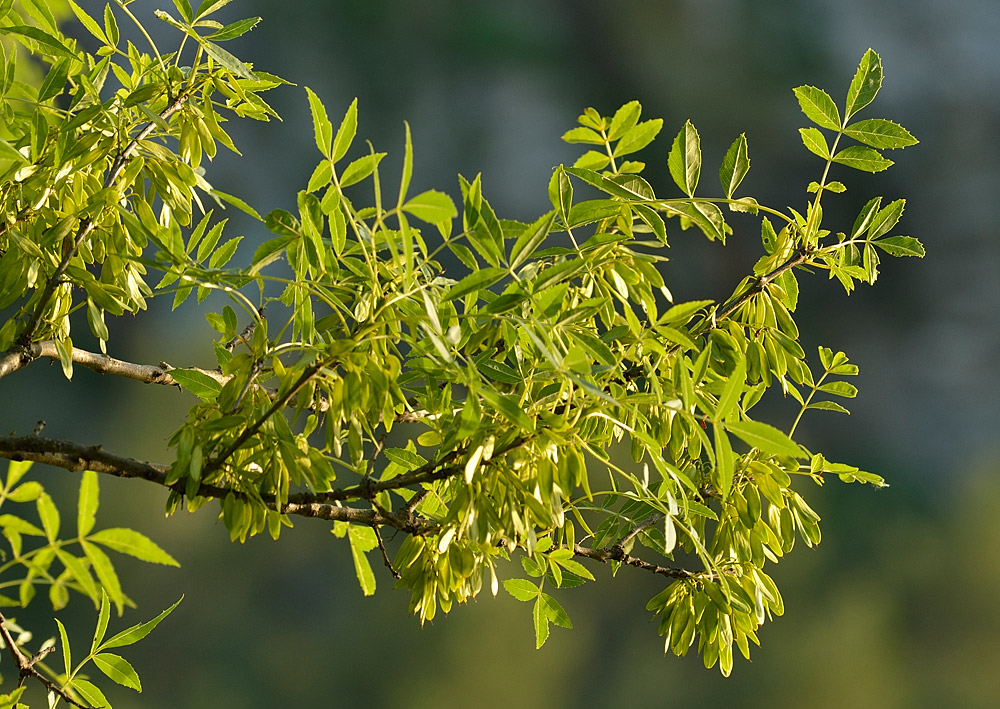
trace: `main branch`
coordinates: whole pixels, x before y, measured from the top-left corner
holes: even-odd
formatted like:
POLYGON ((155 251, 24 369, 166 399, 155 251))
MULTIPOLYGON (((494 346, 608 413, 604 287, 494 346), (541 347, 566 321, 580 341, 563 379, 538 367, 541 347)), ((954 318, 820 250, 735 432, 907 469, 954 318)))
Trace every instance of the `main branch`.
MULTIPOLYGON (((72 442, 48 439, 37 436, 15 437, 0 437, 0 457, 18 461, 33 461, 75 472, 89 471, 118 477, 143 479, 182 494, 186 493, 184 480, 168 485, 166 481, 169 467, 115 455, 105 451, 99 446, 85 446, 72 442)), ((396 515, 378 510, 347 507, 336 504, 303 500, 279 504, 273 494, 262 494, 259 499, 265 506, 279 513, 360 524, 373 527, 389 526, 407 533, 427 534, 438 528, 434 523, 414 515, 396 515)), ((251 502, 247 494, 237 489, 203 483, 198 486, 197 496, 223 498, 230 494, 251 502)))

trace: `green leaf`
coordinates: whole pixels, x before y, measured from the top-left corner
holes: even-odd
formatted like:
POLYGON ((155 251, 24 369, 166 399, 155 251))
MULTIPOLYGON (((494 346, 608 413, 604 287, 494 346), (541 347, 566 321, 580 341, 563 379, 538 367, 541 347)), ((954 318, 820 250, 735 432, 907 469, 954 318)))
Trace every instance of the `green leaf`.
POLYGON ((224 267, 232 258, 239 244, 244 237, 238 236, 227 241, 213 252, 209 260, 209 268, 214 269, 218 269, 224 267))
POLYGON ((573 559, 552 558, 556 563, 577 576, 593 581, 595 580, 593 574, 581 563, 573 559))
POLYGON ((794 442, 787 434, 770 425, 760 422, 746 420, 740 422, 730 421, 725 423, 725 428, 751 446, 758 448, 765 453, 795 457, 803 457, 804 453, 799 445, 794 442))
POLYGON ((91 707, 109 707, 110 705, 105 696, 99 688, 91 682, 76 676, 66 687, 76 691, 91 707))
POLYGON ((105 636, 110 616, 110 602, 107 594, 102 588, 102 594, 98 620, 92 642, 90 654, 94 654, 105 636))
POLYGON ((132 689, 138 692, 142 692, 140 679, 133 667, 123 657, 110 653, 101 653, 92 657, 92 661, 97 668, 110 679, 118 684, 132 689))
POLYGON ((93 578, 82 560, 72 555, 60 548, 56 550, 56 554, 60 561, 79 584, 86 595, 96 601, 97 595, 97 588, 93 578))
POLYGON ((518 402, 511 397, 503 395, 488 389, 482 389, 481 394, 488 404, 521 430, 527 432, 534 432, 534 424, 521 407, 518 402))
POLYGON ((879 149, 897 149, 913 145, 919 142, 911 133, 897 123, 884 119, 870 119, 857 122, 845 128, 843 132, 850 137, 871 147, 879 149))
POLYGON ((818 128, 803 128, 799 130, 803 143, 808 150, 822 158, 827 160, 831 159, 830 151, 825 138, 818 128))
POLYGON ((413 151, 411 130, 408 122, 404 121, 404 131, 405 135, 404 146, 404 159, 397 204, 401 205, 406 198, 411 180, 413 167, 413 151))
POLYGON ((637 152, 651 143, 662 129, 663 119, 642 121, 624 133, 614 149, 613 156, 619 157, 637 152))
POLYGON ((533 618, 536 640, 536 649, 540 649, 546 641, 549 635, 549 622, 548 615, 546 611, 547 606, 540 597, 536 601, 533 608, 533 618))
POLYGON ((578 127, 565 132, 562 137, 562 140, 569 143, 581 143, 603 145, 605 141, 597 132, 589 128, 583 127, 578 127))
POLYGON ((57 618, 55 618, 59 632, 64 663, 65 676, 70 676, 72 664, 71 648, 66 630, 61 621, 57 618))
POLYGON ((375 548, 378 544, 375 530, 369 527, 364 527, 352 524, 348 528, 348 537, 357 577, 364 596, 374 595, 376 588, 376 582, 373 571, 365 553, 375 548))
POLYGON ((204 401, 214 401, 220 394, 222 387, 220 382, 201 371, 182 369, 174 369, 169 372, 170 376, 184 388, 197 396, 204 401))
POLYGON ((323 155, 328 158, 332 158, 332 153, 333 129, 325 107, 319 98, 311 88, 305 86, 313 120, 315 141, 318 148, 323 155))
POLYGON ((436 190, 428 190, 408 200, 403 206, 403 210, 430 224, 438 224, 452 220, 458 215, 457 208, 449 195, 436 190))
POLYGON ((19 163, 27 162, 27 159, 15 148, 9 143, 1 138, 0 139, 0 160, 13 160, 19 163))
POLYGON ((833 158, 834 162, 856 169, 871 173, 883 171, 894 164, 893 160, 886 159, 874 149, 863 146, 851 146, 840 151, 833 158))
POLYGON ((119 30, 115 16, 111 8, 111 2, 105 6, 104 15, 105 33, 107 37, 107 41, 110 46, 116 47, 120 38, 119 30))
POLYGON ((720 181, 726 197, 730 200, 750 168, 750 162, 748 156, 748 146, 745 134, 741 134, 732 144, 725 155, 720 171, 720 181))
POLYGON ((902 256, 908 256, 923 257, 926 251, 920 241, 912 237, 906 236, 894 236, 884 238, 873 242, 875 246, 881 249, 890 255, 899 257, 902 256))
POLYGON ((808 118, 821 127, 833 130, 839 130, 842 126, 838 108, 834 101, 824 90, 811 86, 800 86, 794 90, 802 111, 808 118))
POLYGON ((69 0, 70 7, 74 14, 77 18, 91 34, 103 44, 109 44, 108 39, 96 21, 92 18, 73 0, 69 0))
POLYGON ((204 18, 232 2, 232 0, 203 0, 198 9, 193 16, 195 20, 204 18))
POLYGON ((848 398, 853 398, 857 396, 858 390, 854 385, 847 382, 838 381, 824 383, 817 387, 818 391, 848 398))
POLYGON ((190 24, 193 20, 193 12, 189 0, 173 0, 173 3, 177 9, 184 21, 190 24))
POLYGON ((818 401, 811 403, 804 408, 809 409, 828 410, 841 413, 850 414, 850 411, 838 403, 829 401, 818 401))
POLYGON ((539 594, 539 589, 536 585, 529 581, 524 579, 508 579, 503 581, 503 585, 506 591, 517 600, 524 602, 532 601, 538 598, 539 594))
POLYGON ((693 196, 699 180, 702 161, 699 134, 689 119, 677 135, 674 141, 668 157, 668 168, 673 179, 679 188, 689 196, 693 196))
POLYGON ((247 204, 244 200, 212 188, 211 195, 231 204, 258 221, 264 221, 257 211, 247 204))
POLYGON ((869 48, 864 55, 848 90, 845 109, 845 121, 873 101, 882 85, 883 72, 879 55, 869 48))
POLYGON ((341 188, 345 188, 361 181, 370 176, 387 153, 373 153, 364 156, 353 161, 345 168, 339 182, 341 188))
POLYGON ((244 79, 255 81, 256 77, 244 63, 225 49, 203 38, 200 43, 211 58, 232 74, 244 79))
POLYGON ((66 83, 69 71, 70 64, 70 60, 65 58, 60 60, 51 67, 39 90, 37 101, 41 103, 62 93, 66 83))
POLYGON ((134 530, 126 528, 109 528, 97 532, 87 537, 90 541, 98 543, 120 553, 128 555, 146 562, 179 567, 180 565, 174 558, 143 534, 134 530))
POLYGON ((275 234, 298 237, 301 236, 301 227, 298 220, 289 212, 283 209, 274 209, 263 219, 266 227, 275 234))
POLYGON ((879 210, 872 219, 868 231, 868 239, 877 239, 890 231, 898 222, 905 208, 905 200, 901 199, 894 201, 885 207, 879 210))
POLYGON ((119 615, 121 615, 125 600, 119 579, 111 561, 101 549, 85 540, 81 540, 80 543, 96 574, 101 585, 107 593, 111 601, 115 603, 119 615))
POLYGON ((184 597, 182 596, 180 599, 153 619, 144 623, 135 625, 117 634, 101 645, 99 649, 104 650, 131 645, 146 637, 150 632, 178 606, 184 597))
POLYGON ((46 536, 50 542, 55 542, 58 536, 60 527, 60 516, 59 511, 49 494, 44 492, 36 499, 36 506, 38 514, 44 528, 46 536))
POLYGON ((428 463, 427 459, 414 452, 400 448, 386 448, 383 452, 386 458, 408 470, 412 470, 428 463))
POLYGON ((99 486, 97 473, 91 471, 86 471, 82 474, 78 502, 78 535, 82 537, 87 535, 93 529, 99 502, 99 486))
POLYGON ((500 280, 507 273, 507 269, 499 267, 487 267, 466 276, 449 289, 442 297, 442 301, 449 301, 486 288, 500 280))
POLYGON ((573 627, 567 612, 555 598, 548 594, 544 593, 540 593, 538 600, 544 604, 546 614, 549 620, 559 626, 570 629, 573 627))
POLYGON ((617 110, 612 118, 607 134, 609 142, 619 139, 636 124, 641 114, 641 105, 638 101, 634 100, 623 105, 617 110))
POLYGON ((527 226, 512 246, 509 259, 510 269, 515 269, 534 253, 545 240, 555 220, 555 211, 553 210, 544 215, 533 223, 527 226))
POLYGON ((56 55, 72 59, 78 59, 77 55, 73 52, 60 41, 51 35, 36 27, 19 25, 0 27, 0 33, 17 35, 29 38, 39 43, 43 48, 56 55))
POLYGON ((345 156, 355 137, 357 129, 357 98, 355 98, 350 105, 335 136, 333 148, 333 161, 337 162, 345 156))
POLYGON ((258 17, 251 17, 232 23, 209 35, 205 38, 218 42, 226 41, 238 38, 254 28, 260 22, 262 18, 258 17))
POLYGON ((746 364, 744 356, 740 353, 736 359, 736 366, 733 372, 728 376, 715 413, 715 419, 720 422, 726 420, 733 411, 746 383, 746 364))
POLYGON ((717 424, 713 426, 715 461, 713 481, 718 487, 723 499, 728 498, 732 486, 732 482, 735 472, 734 456, 728 436, 724 428, 717 424))

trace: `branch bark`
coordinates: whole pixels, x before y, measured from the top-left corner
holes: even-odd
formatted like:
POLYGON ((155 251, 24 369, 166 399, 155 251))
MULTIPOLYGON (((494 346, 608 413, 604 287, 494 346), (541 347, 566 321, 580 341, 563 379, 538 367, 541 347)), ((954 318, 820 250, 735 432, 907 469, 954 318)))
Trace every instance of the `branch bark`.
MULTIPOLYGON (((71 356, 74 363, 99 373, 119 376, 144 383, 172 386, 180 384, 168 373, 176 368, 163 363, 159 365, 147 365, 128 362, 103 354, 91 352, 74 347, 71 356)), ((29 344, 22 352, 8 352, 0 357, 0 378, 19 370, 39 358, 58 360, 59 356, 54 341, 48 340, 29 344)), ((223 386, 231 378, 216 371, 197 368, 190 368, 212 378, 223 386)))
MULTIPOLYGON (((172 485, 166 483, 169 466, 159 465, 120 456, 105 451, 99 446, 85 446, 72 442, 48 439, 36 436, 16 437, 0 437, 0 457, 17 461, 28 460, 61 468, 73 472, 91 471, 117 477, 143 479, 181 494, 185 494, 185 480, 180 481, 172 485)), ((260 499, 267 507, 280 513, 373 526, 389 526, 410 534, 426 534, 438 529, 436 524, 412 514, 399 515, 377 510, 346 507, 336 503, 318 502, 306 499, 296 499, 280 505, 272 494, 261 494, 260 499)), ((249 501, 248 495, 240 490, 202 483, 198 488, 198 496, 224 499, 229 493, 249 501)))
POLYGON ((587 547, 574 543, 573 551, 574 555, 587 558, 604 563, 615 561, 658 574, 677 579, 685 579, 703 576, 705 572, 693 572, 689 570, 676 567, 667 567, 658 565, 630 555, 625 553, 620 545, 614 545, 597 549, 587 547))
POLYGON ((34 665, 43 653, 33 657, 29 657, 20 650, 6 625, 8 620, 0 612, 0 634, 18 670, 19 677, 18 688, 22 685, 26 678, 31 677, 37 680, 45 686, 47 690, 58 695, 68 703, 74 706, 88 709, 88 705, 80 703, 53 682, 39 672, 34 665))

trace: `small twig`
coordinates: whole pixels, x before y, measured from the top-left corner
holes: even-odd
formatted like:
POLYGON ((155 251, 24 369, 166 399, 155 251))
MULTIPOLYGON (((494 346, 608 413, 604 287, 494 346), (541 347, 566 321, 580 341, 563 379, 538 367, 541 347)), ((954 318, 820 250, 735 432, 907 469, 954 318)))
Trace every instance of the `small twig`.
POLYGON ((55 648, 49 648, 38 653, 30 658, 20 650, 6 625, 7 620, 0 612, 0 635, 7 647, 18 670, 19 677, 17 686, 20 687, 28 677, 32 677, 44 685, 47 690, 58 695, 69 704, 84 709, 89 709, 88 705, 80 703, 52 681, 40 673, 33 665, 55 648))
POLYGON ((391 562, 381 536, 379 532, 379 528, 376 526, 374 530, 377 541, 378 547, 382 554, 384 563, 389 570, 392 576, 397 580, 401 579, 401 575, 396 571, 391 562))
POLYGON ((665 513, 656 513, 641 522, 627 533, 616 545, 624 549, 632 539, 645 529, 656 524, 665 517, 665 513))
POLYGON ((672 578, 683 579, 714 576, 709 572, 693 572, 689 570, 676 567, 664 567, 627 554, 618 544, 598 549, 591 548, 576 544, 572 547, 574 555, 589 558, 604 563, 615 561, 672 578))
MULTIPOLYGON (((228 342, 223 347, 231 353, 238 343, 242 342, 247 345, 259 323, 258 319, 254 319, 245 327, 243 331, 228 342)), ((258 312, 261 319, 264 319, 264 313, 265 309, 263 306, 258 312)))

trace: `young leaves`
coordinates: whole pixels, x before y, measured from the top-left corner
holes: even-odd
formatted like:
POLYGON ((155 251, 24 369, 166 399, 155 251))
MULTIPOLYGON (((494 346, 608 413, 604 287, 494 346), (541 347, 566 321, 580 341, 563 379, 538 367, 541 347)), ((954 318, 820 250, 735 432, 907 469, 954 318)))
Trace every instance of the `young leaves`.
POLYGON ((879 55, 869 48, 862 58, 856 73, 850 85, 847 95, 845 109, 845 120, 849 120, 855 114, 873 101, 881 87, 883 78, 883 71, 879 55))
POLYGON ((676 185, 688 196, 692 198, 699 181, 702 161, 699 134, 689 119, 677 135, 674 141, 668 157, 668 165, 669 171, 676 185))
POLYGON ((720 170, 720 181, 727 199, 731 199, 736 190, 749 170, 750 164, 746 135, 742 133, 733 143, 728 150, 723 160, 720 170))
POLYGON ((808 118, 821 127, 836 131, 841 129, 842 125, 839 110, 831 97, 824 90, 811 86, 800 86, 793 90, 803 112, 808 118))
POLYGON ((834 131, 858 141, 864 145, 846 147, 833 155, 828 142, 820 130, 812 127, 799 129, 805 147, 823 159, 870 173, 882 171, 893 165, 893 161, 886 158, 878 151, 882 149, 896 149, 913 145, 918 142, 908 131, 894 122, 883 119, 868 119, 849 124, 850 118, 873 101, 881 86, 883 74, 880 57, 870 48, 862 59, 848 91, 843 117, 831 97, 823 90, 810 86, 799 86, 794 91, 803 112, 809 119, 821 128, 834 131))
POLYGON ((333 137, 332 126, 324 106, 319 98, 310 87, 305 87, 309 102, 313 120, 316 145, 324 156, 328 158, 333 158, 332 143, 333 137))

